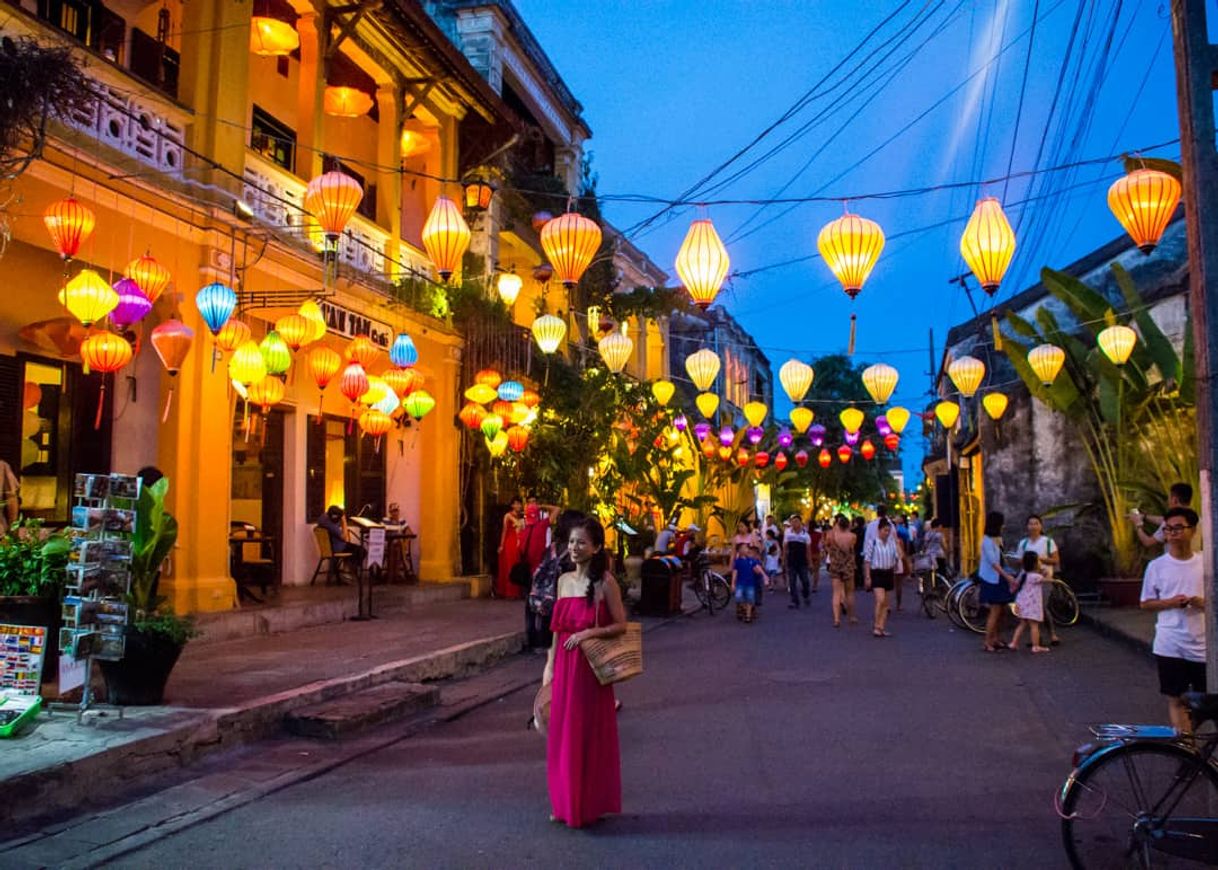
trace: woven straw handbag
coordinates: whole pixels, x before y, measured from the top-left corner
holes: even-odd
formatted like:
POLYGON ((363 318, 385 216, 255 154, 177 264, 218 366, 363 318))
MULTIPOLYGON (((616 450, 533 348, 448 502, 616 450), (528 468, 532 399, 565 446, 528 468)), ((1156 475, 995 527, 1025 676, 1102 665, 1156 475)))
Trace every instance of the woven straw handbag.
POLYGON ((601 685, 608 685, 628 680, 643 674, 642 623, 628 621, 624 634, 615 637, 605 638, 591 638, 583 640, 580 645, 593 671, 601 685))

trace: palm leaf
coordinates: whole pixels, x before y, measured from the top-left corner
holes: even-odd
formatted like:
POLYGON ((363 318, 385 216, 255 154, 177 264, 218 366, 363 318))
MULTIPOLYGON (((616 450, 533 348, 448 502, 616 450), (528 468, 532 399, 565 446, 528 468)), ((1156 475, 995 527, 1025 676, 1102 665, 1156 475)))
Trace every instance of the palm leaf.
POLYGON ((1145 345, 1150 357, 1163 379, 1179 381, 1183 378, 1180 369, 1180 361, 1170 341, 1163 333, 1151 315, 1142 297, 1127 271, 1118 264, 1114 263, 1111 268, 1117 284, 1138 328, 1141 340, 1145 345))

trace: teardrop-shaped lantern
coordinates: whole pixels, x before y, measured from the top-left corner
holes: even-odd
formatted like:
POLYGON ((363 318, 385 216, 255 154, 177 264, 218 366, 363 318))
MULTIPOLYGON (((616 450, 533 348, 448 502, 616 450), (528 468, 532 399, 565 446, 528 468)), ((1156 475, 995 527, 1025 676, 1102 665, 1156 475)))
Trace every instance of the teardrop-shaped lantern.
POLYGON ((760 427, 768 413, 768 408, 763 402, 750 401, 744 405, 742 410, 746 420, 747 420, 753 428, 760 427))
POLYGON ((808 431, 808 437, 812 444, 818 447, 824 444, 827 433, 827 428, 820 424, 815 424, 810 427, 808 431))
POLYGON ((567 327, 566 323, 563 319, 551 314, 543 314, 534 320, 531 329, 535 339, 542 352, 546 354, 552 354, 556 351, 566 335, 567 327))
POLYGON ((954 427, 960 415, 960 407, 955 401, 942 401, 936 404, 934 411, 935 415, 943 427, 949 430, 954 427))
POLYGON ((310 322, 310 332, 305 344, 311 344, 323 338, 327 331, 327 324, 319 304, 314 300, 310 299, 301 304, 297 312, 310 322))
POLYGON ((168 269, 163 266, 149 253, 145 254, 129 263, 124 271, 125 276, 135 281, 141 290, 151 303, 155 304, 160 296, 168 286, 172 277, 168 269))
POLYGON ((488 414, 478 403, 467 402, 457 416, 466 428, 470 430, 475 430, 479 428, 483 419, 488 414))
POLYGON ((118 306, 119 294, 96 272, 90 269, 83 269, 59 291, 59 302, 86 327, 90 326, 103 319, 118 306))
POLYGON ((1058 346, 1046 343, 1039 345, 1028 352, 1027 361, 1044 386, 1050 386, 1055 380, 1065 362, 1065 352, 1058 346))
POLYGON ((806 451, 801 449, 794 454, 794 460, 798 468, 803 468, 807 466, 809 459, 809 455, 806 451))
POLYGON ((229 361, 228 372, 231 380, 247 387, 253 383, 259 381, 267 375, 266 363, 257 343, 249 340, 237 347, 229 361))
POLYGON ((497 291, 504 304, 509 308, 513 306, 523 286, 523 281, 521 277, 513 272, 499 273, 497 280, 497 291))
POLYGON ((859 448, 859 451, 864 460, 869 461, 873 459, 876 453, 876 448, 870 439, 864 439, 859 448))
POLYGON ((764 468, 768 465, 770 458, 769 452, 762 450, 758 450, 753 457, 755 467, 759 469, 764 468))
POLYGON ((993 420, 997 420, 1001 418, 1008 406, 1008 399, 1006 395, 1000 392, 990 392, 983 396, 981 401, 984 408, 987 413, 993 420))
POLYGON ((113 288, 118 295, 118 302, 116 306, 110 313, 111 324, 119 330, 123 330, 142 320, 151 310, 152 304, 140 289, 137 283, 131 279, 124 277, 114 283, 113 288))
POLYGON ((351 403, 356 403, 369 389, 369 380, 364 367, 355 361, 346 366, 340 380, 340 391, 351 403))
POLYGON ((780 447, 787 448, 791 447, 794 441, 794 437, 790 431, 790 430, 785 427, 781 427, 776 437, 777 442, 780 447))
POLYGON ((465 391, 464 395, 467 400, 481 404, 485 404, 493 401, 498 397, 495 389, 485 384, 476 384, 465 391))
POLYGON ((759 444, 764 437, 765 433, 764 429, 757 427, 750 427, 746 429, 746 437, 750 444, 756 445, 759 444))
POLYGON ((882 230, 878 224, 855 214, 848 213, 824 225, 818 236, 817 244, 821 257, 852 300, 859 293, 874 267, 884 246, 885 238, 882 230))
POLYGON ((487 436, 486 441, 487 448, 489 453, 492 458, 499 458, 506 450, 508 446, 509 440, 506 432, 499 431, 492 437, 487 436))
POLYGON ((518 453, 523 451, 526 447, 529 439, 529 431, 521 426, 516 425, 510 427, 507 431, 508 442, 509 448, 513 451, 518 453))
POLYGON ((808 429, 815 417, 814 412, 810 409, 801 406, 797 406, 790 411, 789 416, 790 421, 799 434, 804 434, 808 429))
POLYGON ((569 212, 550 220, 543 227, 540 234, 541 245, 549 262, 566 288, 574 288, 590 264, 601 244, 602 231, 595 221, 573 212, 569 212))
POLYGON ((1110 361, 1119 366, 1125 364, 1131 355, 1137 340, 1137 333, 1127 325, 1116 324, 1106 328, 1097 335, 1097 344, 1101 350, 1110 361))
POLYGON ((978 201, 961 237, 960 246, 961 254, 987 294, 992 295, 996 292, 1013 256, 1016 243, 1014 232, 998 200, 992 196, 978 201))
POLYGON ((862 381, 865 388, 873 400, 878 404, 886 403, 894 391, 899 379, 899 372, 893 367, 883 363, 879 363, 867 367, 862 374, 862 381))
POLYGON ((788 459, 785 453, 780 451, 776 455, 773 460, 775 468, 780 472, 786 469, 788 465, 788 459))
POLYGON ((859 409, 853 407, 849 407, 840 411, 839 419, 843 427, 846 432, 858 432, 860 429, 865 419, 865 414, 859 409))
POLYGON ((425 390, 417 390, 405 398, 403 405, 408 414, 416 420, 420 420, 434 409, 437 400, 425 390))
POLYGON ((1138 169, 1115 181, 1108 191, 1108 203, 1111 211, 1144 254, 1150 254, 1159 242, 1176 208, 1181 196, 1181 183, 1170 174, 1155 169, 1138 169))
POLYGON ((900 436, 894 432, 889 432, 883 439, 884 446, 890 451, 894 452, 899 449, 900 441, 900 436))
POLYGON ((837 456, 840 463, 845 464, 849 462, 853 454, 852 450, 849 446, 842 444, 837 451, 837 456))
POLYGON ((338 352, 328 347, 318 347, 309 353, 308 360, 309 371, 319 389, 324 390, 342 367, 342 358, 338 352))
POLYGON ((275 323, 275 330, 294 353, 310 342, 310 337, 313 331, 311 322, 301 314, 291 314, 278 318, 275 323))
POLYGON ((832 462, 832 456, 830 452, 827 448, 822 448, 818 455, 818 463, 821 468, 828 468, 832 462))
POLYGON ((364 192, 360 184, 350 176, 340 171, 331 171, 315 177, 308 184, 303 201, 305 208, 319 224, 328 241, 333 245, 344 230, 363 198, 364 192))
POLYGON ((170 376, 176 376, 193 343, 194 331, 178 319, 171 319, 160 324, 151 331, 150 340, 159 358, 170 376))
POLYGON ((264 57, 275 57, 286 56, 297 50, 300 45, 299 35, 292 25, 280 19, 267 16, 253 16, 251 19, 250 50, 253 54, 264 57))
POLYGON ((291 365, 292 360, 291 351, 278 332, 272 329, 267 334, 260 343, 259 347, 265 361, 267 373, 273 375, 281 375, 287 372, 291 365))
POLYGON ((675 385, 670 381, 661 379, 652 383, 651 388, 652 393, 656 400, 662 407, 667 406, 675 392, 675 385))
POLYGON ((803 400, 814 381, 814 371, 812 367, 797 359, 789 359, 781 367, 779 373, 779 380, 785 392, 793 403, 797 403, 803 400))
POLYGON ((346 353, 347 359, 358 363, 366 369, 372 368, 380 359, 382 351, 371 339, 368 335, 356 335, 349 344, 346 353))
POLYGON ((462 258, 469 246, 471 237, 470 229, 459 208, 450 197, 438 196, 422 229, 422 243, 441 280, 446 282, 460 266, 462 258))
POLYGON ((983 362, 971 356, 963 356, 952 361, 948 367, 948 374, 952 382, 965 398, 971 398, 977 391, 985 375, 985 366, 983 362))
POLYGON ((709 437, 711 430, 711 425, 705 421, 700 421, 694 425, 693 430, 695 438, 699 441, 704 441, 709 437))
POLYGON ((625 332, 624 322, 621 329, 609 333, 598 342, 598 350, 607 367, 614 373, 620 373, 628 361, 633 350, 633 342, 625 332))
POLYGON ((229 287, 219 282, 213 282, 202 287, 197 293, 195 299, 196 305, 202 318, 213 336, 217 335, 231 316, 236 307, 238 300, 236 293, 229 287))
POLYGON ((750 456, 747 449, 741 446, 737 451, 736 456, 736 462, 739 467, 745 467, 750 464, 750 456))
POLYGON ((732 445, 735 439, 735 433, 731 426, 726 426, 726 425, 720 428, 718 435, 720 443, 725 446, 729 446, 732 445))
POLYGON ((710 349, 704 348, 686 357, 685 364, 686 370, 694 384, 699 390, 704 392, 709 390, 720 370, 721 365, 719 356, 710 349))
POLYGON ((49 205, 44 213, 44 223, 60 256, 66 261, 76 256, 80 248, 91 236, 95 227, 95 216, 92 210, 78 201, 72 195, 49 205))
POLYGON ((677 255, 675 264, 678 275, 694 303, 703 310, 711 304, 721 288, 729 269, 730 261, 727 250, 709 219, 698 219, 692 223, 677 255))
MULTIPOLYGON (((117 371, 129 363, 133 356, 133 350, 130 344, 122 337, 107 331, 103 331, 90 334, 81 344, 80 354, 88 370, 105 374, 117 371)), ((100 428, 106 393, 106 379, 102 377, 94 425, 95 430, 100 428)))
POLYGON ((695 403, 699 411, 705 418, 709 419, 713 417, 718 408, 720 401, 717 394, 706 392, 698 394, 695 399, 695 403))
POLYGON ((504 423, 503 418, 496 414, 488 414, 481 420, 480 427, 483 434, 487 439, 493 439, 503 429, 504 423))
POLYGON ((911 416, 910 412, 905 408, 901 406, 892 406, 888 410, 885 416, 889 426, 893 432, 900 434, 905 428, 911 416))

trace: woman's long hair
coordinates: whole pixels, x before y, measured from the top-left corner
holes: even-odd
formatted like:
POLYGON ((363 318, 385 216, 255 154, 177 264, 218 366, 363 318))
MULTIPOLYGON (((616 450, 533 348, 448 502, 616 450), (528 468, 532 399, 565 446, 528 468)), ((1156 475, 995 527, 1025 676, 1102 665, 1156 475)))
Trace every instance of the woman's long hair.
POLYGON ((572 529, 580 525, 587 519, 587 515, 577 510, 567 509, 562 512, 557 522, 554 537, 555 549, 560 561, 560 570, 564 573, 575 569, 567 551, 569 538, 572 529))
POLYGON ((594 604, 597 585, 601 583, 608 570, 608 556, 604 548, 605 534, 603 526, 595 519, 590 516, 577 523, 573 524, 572 529, 578 528, 585 531, 593 545, 598 549, 588 564, 588 583, 586 591, 586 597, 589 604, 594 604))

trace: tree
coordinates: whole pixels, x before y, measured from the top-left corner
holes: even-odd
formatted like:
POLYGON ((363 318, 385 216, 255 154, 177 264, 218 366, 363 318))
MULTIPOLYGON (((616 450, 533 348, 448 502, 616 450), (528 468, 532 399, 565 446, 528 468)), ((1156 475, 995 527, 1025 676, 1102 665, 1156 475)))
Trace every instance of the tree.
POLYGON ((0 131, 0 178, 15 178, 35 159, 41 155, 49 121, 55 118, 66 118, 83 109, 95 98, 91 84, 70 47, 45 47, 28 38, 11 38, 6 36, 0 42, 0 131))

